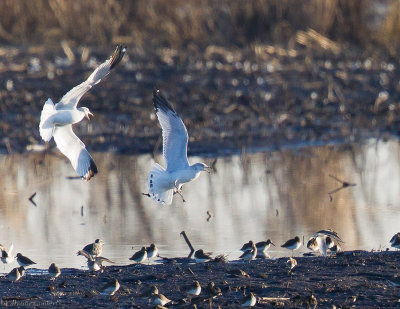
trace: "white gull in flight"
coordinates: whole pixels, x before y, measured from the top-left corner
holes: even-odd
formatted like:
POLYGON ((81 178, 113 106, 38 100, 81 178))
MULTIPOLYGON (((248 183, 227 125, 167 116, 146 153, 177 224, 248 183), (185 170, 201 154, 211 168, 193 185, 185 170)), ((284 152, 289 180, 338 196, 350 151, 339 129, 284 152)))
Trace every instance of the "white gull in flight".
POLYGON ((78 123, 85 117, 90 120, 89 116, 93 115, 88 108, 84 107, 77 108, 78 103, 81 98, 88 90, 101 81, 122 59, 126 51, 126 46, 118 45, 110 58, 103 63, 89 76, 87 80, 72 89, 63 96, 59 103, 54 105, 53 101, 49 98, 45 103, 41 114, 39 127, 40 135, 45 142, 49 142, 53 136, 60 151, 70 160, 73 167, 80 177, 88 181, 92 177, 97 173, 97 168, 85 145, 74 133, 72 129, 72 124, 78 123))
POLYGON ((192 181, 198 177, 201 171, 211 172, 210 167, 203 163, 197 163, 189 166, 187 155, 188 134, 186 128, 181 119, 165 98, 160 94, 159 89, 153 92, 153 102, 158 119, 162 128, 163 142, 163 155, 166 165, 165 169, 157 163, 154 164, 149 174, 148 180, 149 196, 154 200, 163 205, 171 205, 174 193, 181 195, 183 201, 185 201, 181 193, 182 184, 192 181))

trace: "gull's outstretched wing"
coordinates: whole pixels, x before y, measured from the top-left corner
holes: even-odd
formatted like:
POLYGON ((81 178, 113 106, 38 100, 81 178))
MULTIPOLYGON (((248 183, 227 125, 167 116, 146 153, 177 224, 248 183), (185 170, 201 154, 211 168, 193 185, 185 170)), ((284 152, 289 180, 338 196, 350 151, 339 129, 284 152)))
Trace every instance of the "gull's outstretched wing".
POLYGON ((159 122, 162 128, 163 142, 163 154, 165 161, 167 171, 173 171, 177 169, 183 168, 188 166, 187 152, 188 134, 186 129, 181 119, 174 110, 165 98, 160 93, 158 89, 157 91, 153 91, 153 102, 159 122))
POLYGON ((330 229, 326 229, 328 230, 321 230, 317 232, 313 235, 314 237, 323 236, 328 236, 336 240, 336 241, 344 243, 339 236, 338 233, 330 229))
POLYGON ((59 150, 70 160, 72 165, 75 170, 83 179, 88 180, 92 177, 97 173, 97 168, 92 158, 89 153, 86 149, 84 143, 76 136, 72 130, 72 125, 67 125, 56 127, 56 128, 53 136, 59 150))
POLYGON ((57 110, 64 109, 72 109, 76 107, 81 97, 92 87, 101 81, 101 79, 108 75, 111 70, 121 61, 126 51, 126 46, 118 45, 115 50, 112 56, 95 69, 95 71, 89 76, 87 80, 72 89, 63 96, 59 103, 57 103, 55 107, 57 110))

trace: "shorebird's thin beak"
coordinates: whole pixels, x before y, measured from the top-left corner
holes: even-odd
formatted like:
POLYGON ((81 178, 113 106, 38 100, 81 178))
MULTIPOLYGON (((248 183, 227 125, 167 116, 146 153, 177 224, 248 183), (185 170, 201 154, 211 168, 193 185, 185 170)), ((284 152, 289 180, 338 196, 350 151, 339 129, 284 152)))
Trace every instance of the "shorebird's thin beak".
POLYGON ((271 245, 275 246, 275 244, 271 242, 271 245))

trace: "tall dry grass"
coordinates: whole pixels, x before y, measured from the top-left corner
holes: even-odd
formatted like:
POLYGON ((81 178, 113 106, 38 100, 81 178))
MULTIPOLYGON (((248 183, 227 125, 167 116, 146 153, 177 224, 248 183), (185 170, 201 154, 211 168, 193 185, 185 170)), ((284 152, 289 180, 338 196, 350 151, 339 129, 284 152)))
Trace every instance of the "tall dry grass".
POLYGON ((178 48, 183 48, 192 46, 203 47, 213 44, 227 46, 235 45, 241 46, 255 42, 289 42, 295 35, 298 30, 312 29, 336 41, 364 45, 377 42, 389 48, 399 48, 398 34, 400 29, 399 2, 393 0, 379 1, 378 5, 388 8, 377 25, 370 22, 377 16, 376 2, 369 0, 309 0, 305 1, 283 0, 162 0, 83 0, 79 1, 59 0, 2 0, 0 4, 0 42, 10 44, 58 44, 60 40, 68 39, 71 43, 100 45, 122 41, 134 43, 140 47, 151 46, 168 46, 178 48))

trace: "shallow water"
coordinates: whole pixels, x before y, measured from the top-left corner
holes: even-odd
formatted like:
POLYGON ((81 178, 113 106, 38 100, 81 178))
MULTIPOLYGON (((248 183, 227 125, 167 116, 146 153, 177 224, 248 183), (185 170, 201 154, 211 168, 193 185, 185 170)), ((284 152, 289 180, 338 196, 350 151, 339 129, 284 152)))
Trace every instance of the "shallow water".
MULTIPOLYGON (((249 240, 260 241, 269 238, 278 246, 270 248, 269 253, 272 258, 292 254, 279 246, 288 239, 298 235, 306 241, 317 229, 334 228, 345 242, 344 250, 361 249, 369 250, 387 247, 390 236, 399 231, 400 211, 400 145, 397 140, 381 141, 371 140, 361 145, 332 145, 226 156, 218 158, 216 165, 217 172, 210 175, 204 173, 194 182, 185 186, 183 192, 187 202, 183 204, 178 195, 171 206, 160 207, 141 193, 147 192, 146 181, 147 175, 154 161, 150 155, 129 156, 106 153, 94 154, 100 173, 89 182, 68 178, 75 175, 70 163, 56 152, 52 154, 38 153, 18 155, 0 156, 0 243, 8 247, 12 242, 15 248, 14 253, 20 252, 37 262, 37 267, 44 269, 54 262, 61 267, 81 268, 85 266, 85 258, 76 256, 77 250, 101 237, 105 243, 102 255, 113 260, 118 264, 130 264, 129 257, 142 246, 156 243, 162 256, 187 256, 189 250, 179 232, 185 230, 195 249, 202 248, 215 254, 226 253, 229 259, 237 259, 241 245, 249 240), (328 193, 342 185, 328 174, 357 185, 348 187, 330 195, 328 193), (35 206, 27 199, 36 191, 35 206), (209 209, 214 217, 208 222, 206 213, 209 209)), ((214 159, 208 158, 190 157, 191 162, 203 161, 210 164, 214 159)), ((15 262, 3 268, 0 264, 0 272, 6 272, 16 266, 15 262)), ((301 247, 298 254, 309 251, 306 247, 301 247)))

